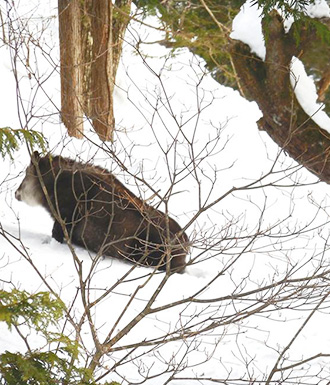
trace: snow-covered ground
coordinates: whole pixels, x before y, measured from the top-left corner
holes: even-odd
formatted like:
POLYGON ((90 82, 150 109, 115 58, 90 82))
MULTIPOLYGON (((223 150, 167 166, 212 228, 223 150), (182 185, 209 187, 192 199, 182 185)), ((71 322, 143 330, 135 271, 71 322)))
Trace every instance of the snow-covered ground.
MULTIPOLYGON (((328 236, 329 187, 296 165, 263 133, 258 132, 256 122, 261 115, 256 104, 245 101, 238 92, 218 84, 205 71, 204 62, 183 49, 174 56, 166 49, 157 45, 141 46, 148 57, 137 55, 134 44, 140 36, 142 41, 157 40, 157 32, 132 23, 127 34, 127 40, 117 78, 115 112, 118 129, 114 143, 104 147, 86 125, 87 139, 82 141, 68 137, 59 120, 59 75, 37 49, 30 56, 30 70, 46 82, 38 86, 27 74, 22 64, 18 68, 21 113, 17 113, 17 89, 11 68, 12 52, 5 47, 1 47, 0 79, 4 92, 0 92, 1 126, 20 127, 28 117, 28 127, 44 132, 53 153, 93 162, 109 169, 138 196, 147 199, 153 195, 151 189, 132 176, 139 176, 163 196, 173 186, 169 201, 169 212, 183 227, 204 206, 223 198, 200 215, 186 231, 194 243, 189 258, 199 262, 188 267, 185 274, 171 276, 152 307, 158 307, 193 296, 201 302, 191 301, 150 315, 141 321, 114 346, 117 350, 108 355, 104 365, 109 368, 116 366, 105 379, 134 383, 148 379, 147 384, 165 384, 173 370, 177 371, 171 384, 196 383, 196 378, 219 379, 237 379, 237 384, 255 380, 257 384, 270 373, 280 354, 328 290, 319 284, 312 291, 313 280, 301 290, 304 282, 288 284, 282 293, 268 290, 239 299, 239 295, 275 283, 286 277, 298 279, 325 271, 329 265, 328 236), (179 333, 184 327, 192 331, 191 337, 165 344, 142 346, 123 358, 129 350, 120 348, 137 342, 179 333), (263 308, 265 298, 275 301, 263 308), (120 162, 124 163, 128 171, 120 168, 120 162), (204 328, 203 332, 194 336, 194 332, 204 328), (226 193, 234 187, 238 189, 232 193, 226 193), (214 330, 208 325, 219 324, 214 330), (239 189, 254 182, 253 186, 239 189)), ((42 208, 31 208, 15 200, 14 193, 30 160, 24 145, 14 156, 14 161, 4 159, 0 171, 0 224, 8 239, 0 235, 0 283, 5 290, 14 286, 32 292, 48 289, 58 293, 71 310, 72 317, 78 321, 83 309, 77 288, 79 284, 78 274, 68 247, 51 239, 52 220, 42 208)), ((113 336, 137 316, 162 280, 162 273, 146 278, 151 269, 137 267, 124 278, 131 268, 129 264, 108 258, 92 264, 93 258, 86 250, 76 248, 77 255, 83 262, 83 274, 86 278, 93 267, 89 290, 91 301, 113 286, 109 293, 93 310, 93 319, 101 341, 114 327, 113 336)), ((279 364, 286 366, 320 353, 329 353, 330 335, 328 325, 329 313, 326 299, 292 344, 279 364)), ((319 378, 329 377, 329 363, 324 356, 288 370, 284 376, 290 374, 294 383, 304 376, 308 384, 321 383, 319 378)), ((26 347, 14 330, 9 331, 5 324, 0 324, 0 351, 25 351, 26 347)), ((58 59, 56 44, 56 20, 52 19, 41 41, 56 63, 58 59)), ((34 9, 31 20, 41 31, 39 14, 56 15, 55 2, 44 2, 42 12, 30 2, 23 3, 25 18, 27 9, 34 9)), ((93 348, 90 330, 86 322, 82 335, 84 347, 87 351, 93 348)), ((40 348, 43 342, 33 333, 29 338, 32 348, 40 348)), ((157 205, 160 201, 153 197, 152 204, 157 205)), ((241 23, 251 23, 251 19, 245 18, 241 23)), ((151 17, 147 24, 156 23, 151 17)))

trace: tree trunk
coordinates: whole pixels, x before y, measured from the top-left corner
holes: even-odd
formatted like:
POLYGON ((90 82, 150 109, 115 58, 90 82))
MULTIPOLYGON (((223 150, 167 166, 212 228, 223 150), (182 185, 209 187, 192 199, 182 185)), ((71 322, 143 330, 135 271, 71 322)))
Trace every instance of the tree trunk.
POLYGON ((93 122, 94 128, 102 140, 111 140, 115 123, 113 107, 113 94, 116 74, 122 49, 123 38, 129 19, 128 15, 131 4, 131 0, 125 1, 117 1, 115 6, 109 0, 99 0, 93 3, 93 9, 91 17, 91 31, 93 42, 93 59, 91 67, 91 86, 89 103, 90 107, 90 116, 93 122), (122 13, 118 12, 121 9, 122 13))
POLYGON ((81 138, 83 133, 83 101, 81 55, 81 25, 79 0, 58 0, 59 24, 60 55, 61 89, 61 114, 62 120, 68 130, 69 135, 81 138))
POLYGON ((91 18, 91 31, 93 42, 93 56, 91 70, 90 109, 89 113, 93 123, 94 128, 102 140, 110 140, 112 136, 112 132, 115 124, 113 109, 113 94, 114 78, 112 68, 112 49, 113 45, 112 26, 112 14, 113 8, 112 1, 104 0, 99 0, 94 3, 91 18))
POLYGON ((264 61, 252 54, 248 46, 238 41, 231 41, 231 56, 244 94, 248 99, 256 101, 263 114, 263 118, 259 120, 258 125, 261 130, 265 130, 276 143, 294 159, 324 181, 330 184, 330 134, 321 128, 303 111, 295 97, 290 81, 290 65, 292 57, 298 54, 299 47, 296 47, 294 38, 292 33, 285 34, 281 17, 276 12, 271 15, 271 20, 267 26, 266 57, 264 61))
POLYGON ((91 118, 95 131, 102 140, 111 140, 115 124, 113 105, 113 94, 116 74, 121 54, 124 34, 128 25, 131 0, 119 0, 114 4, 109 0, 58 0, 59 10, 59 23, 60 39, 62 119, 70 135, 82 138, 83 128, 83 114, 91 118))

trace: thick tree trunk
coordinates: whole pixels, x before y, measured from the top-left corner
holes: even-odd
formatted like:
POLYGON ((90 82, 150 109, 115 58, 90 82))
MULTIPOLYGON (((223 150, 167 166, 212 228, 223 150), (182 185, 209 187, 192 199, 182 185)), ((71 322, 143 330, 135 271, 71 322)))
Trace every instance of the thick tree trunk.
POLYGON ((263 118, 258 123, 260 129, 266 131, 274 141, 294 159, 324 181, 330 184, 330 134, 318 126, 302 109, 296 99, 290 81, 290 65, 292 56, 299 54, 294 43, 294 37, 290 34, 285 34, 281 18, 277 13, 273 13, 271 21, 267 26, 266 57, 264 62, 251 53, 249 47, 239 41, 231 41, 231 56, 244 94, 248 99, 256 101, 263 114, 263 118))
POLYGON ((61 67, 60 65, 61 79, 61 114, 62 120, 68 130, 69 136, 82 137, 83 129, 83 96, 82 77, 83 73, 81 63, 81 24, 79 0, 58 0, 59 24, 60 56, 61 67))
POLYGON ((83 113, 92 120, 94 129, 102 140, 111 140, 115 124, 113 105, 113 94, 116 74, 121 54, 124 34, 128 25, 131 0, 117 0, 114 5, 111 0, 58 0, 59 10, 59 18, 61 66, 62 119, 71 136, 81 137, 83 132, 83 113))

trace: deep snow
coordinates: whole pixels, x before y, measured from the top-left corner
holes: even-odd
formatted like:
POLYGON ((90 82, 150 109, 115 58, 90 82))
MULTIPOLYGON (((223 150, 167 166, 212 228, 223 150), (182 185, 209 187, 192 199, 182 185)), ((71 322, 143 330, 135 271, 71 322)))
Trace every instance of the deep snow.
MULTIPOLYGON (((28 126, 43 131, 53 152, 94 162, 110 169, 138 195, 147 199, 153 195, 151 189, 133 179, 132 174, 141 177, 162 194, 166 193, 177 170, 182 170, 169 201, 169 210, 182 226, 186 225, 202 204, 211 202, 226 193, 230 188, 244 186, 269 172, 278 156, 274 172, 263 184, 282 178, 278 185, 232 193, 201 215, 187 231, 195 244, 190 257, 195 258, 207 243, 222 237, 228 224, 232 247, 219 254, 216 247, 198 258, 199 263, 188 268, 185 274, 171 276, 156 302, 155 307, 187 297, 211 283, 198 298, 215 298, 255 288, 281 276, 289 268, 295 266, 300 277, 311 271, 321 259, 325 268, 328 264, 327 236, 328 187, 304 170, 297 170, 291 177, 287 167, 296 165, 264 134, 257 131, 256 122, 261 116, 256 104, 247 102, 236 91, 219 85, 204 70, 204 63, 183 49, 174 56, 163 47, 153 45, 141 48, 149 54, 145 61, 134 49, 135 38, 142 36, 142 41, 158 39, 156 32, 134 23, 130 27, 120 69, 118 73, 115 108, 118 131, 111 149, 128 168, 128 172, 122 170, 114 158, 91 142, 69 138, 60 123, 55 106, 59 108, 59 78, 56 70, 43 86, 48 96, 28 78, 23 67, 19 67, 20 86, 24 108, 35 113, 28 126), (236 258, 246 243, 242 240, 236 243, 235 238, 254 233, 260 223, 263 230, 282 220, 282 232, 312 222, 301 236, 289 236, 280 243, 271 238, 261 238, 230 267, 230 262, 236 258), (195 175, 189 165, 194 150, 201 161, 195 175), (229 269, 212 283, 213 277, 227 265, 229 269), (294 187, 296 182, 307 186, 294 187)), ((304 311, 287 311, 282 308, 206 332, 202 336, 155 347, 139 359, 140 350, 131 353, 135 360, 125 362, 109 375, 108 379, 131 383, 142 381, 145 376, 164 372, 160 377, 150 378, 148 384, 162 384, 169 377, 166 368, 178 365, 185 352, 189 352, 177 377, 234 378, 255 378, 258 382, 273 366, 278 356, 277 350, 286 345, 313 308, 307 305, 304 311)), ((2 287, 9 289, 12 285, 33 292, 46 289, 40 274, 47 283, 72 309, 72 315, 78 320, 83 308, 79 299, 74 300, 79 283, 72 257, 67 247, 50 238, 52 221, 43 209, 29 207, 14 200, 14 192, 22 179, 24 169, 29 162, 25 146, 15 154, 15 161, 3 160, 0 172, 0 224, 16 248, 0 236, 1 263, 0 278, 2 287), (32 258, 35 269, 20 253, 32 258)), ((160 273, 146 283, 147 268, 136 268, 130 273, 126 282, 119 281, 132 267, 120 261, 105 259, 98 262, 91 281, 90 296, 94 299, 107 288, 118 283, 112 292, 98 305, 93 314, 100 336, 106 336, 113 325, 117 331, 138 314, 163 277, 160 273), (137 287, 145 283, 121 319, 115 323, 137 287)), ((192 324, 209 318, 220 319, 248 305, 223 301, 219 304, 189 304, 148 316, 124 337, 117 346, 165 335, 185 324, 196 330, 192 324)), ((302 359, 320 352, 327 353, 329 348, 328 309, 316 313, 288 352, 290 359, 302 359)), ((0 94, 2 126, 19 127, 16 99, 16 86, 10 68, 10 51, 2 46, 1 53, 0 82, 7 91, 0 94)), ((15 332, 0 324, 0 350, 25 351, 25 345, 15 332)), ((298 374, 307 373, 309 385, 318 382, 317 371, 328 363, 321 358, 301 368, 298 374)), ((52 69, 37 51, 38 62, 31 63, 45 79, 52 69)), ((92 264, 92 257, 84 250, 77 247, 77 254, 83 262, 83 272, 87 275, 92 264)), ((56 43, 56 22, 52 21, 44 37, 49 47, 56 43)), ((53 1, 43 3, 41 14, 57 14, 53 1)), ((126 353, 117 351, 107 358, 106 364, 109 368, 126 353)), ((93 345, 87 323, 82 337, 87 350, 93 345)), ((43 344, 39 336, 31 334, 30 345, 37 348, 43 344)), ((88 137, 101 146, 94 134, 88 132, 88 137)), ((29 1, 21 5, 33 9, 29 1)), ((183 381, 174 379, 171 383, 177 384, 183 381)), ((56 58, 56 45, 51 54, 56 58)), ((156 206, 159 202, 155 197, 152 202, 156 206)), ((251 18, 240 23, 252 23, 251 18)), ((197 382, 187 379, 185 384, 197 382)), ((157 23, 151 17, 148 23, 157 23)), ((36 16, 32 21, 39 24, 36 16)))

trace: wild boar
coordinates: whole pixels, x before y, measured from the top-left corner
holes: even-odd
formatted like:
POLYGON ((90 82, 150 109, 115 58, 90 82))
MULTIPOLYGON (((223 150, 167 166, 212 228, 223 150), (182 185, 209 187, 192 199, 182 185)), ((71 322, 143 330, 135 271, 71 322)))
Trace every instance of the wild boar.
POLYGON ((189 241, 188 237, 177 222, 162 212, 154 208, 136 196, 108 171, 100 167, 75 161, 71 159, 53 155, 41 156, 36 150, 31 157, 31 162, 26 171, 25 177, 15 194, 15 198, 32 206, 41 205, 48 211, 55 221, 52 232, 53 238, 62 243, 65 239, 65 228, 68 239, 74 244, 103 255, 126 260, 135 263, 153 267, 165 271, 167 264, 171 272, 183 272, 186 264, 185 259, 188 251, 189 241))

